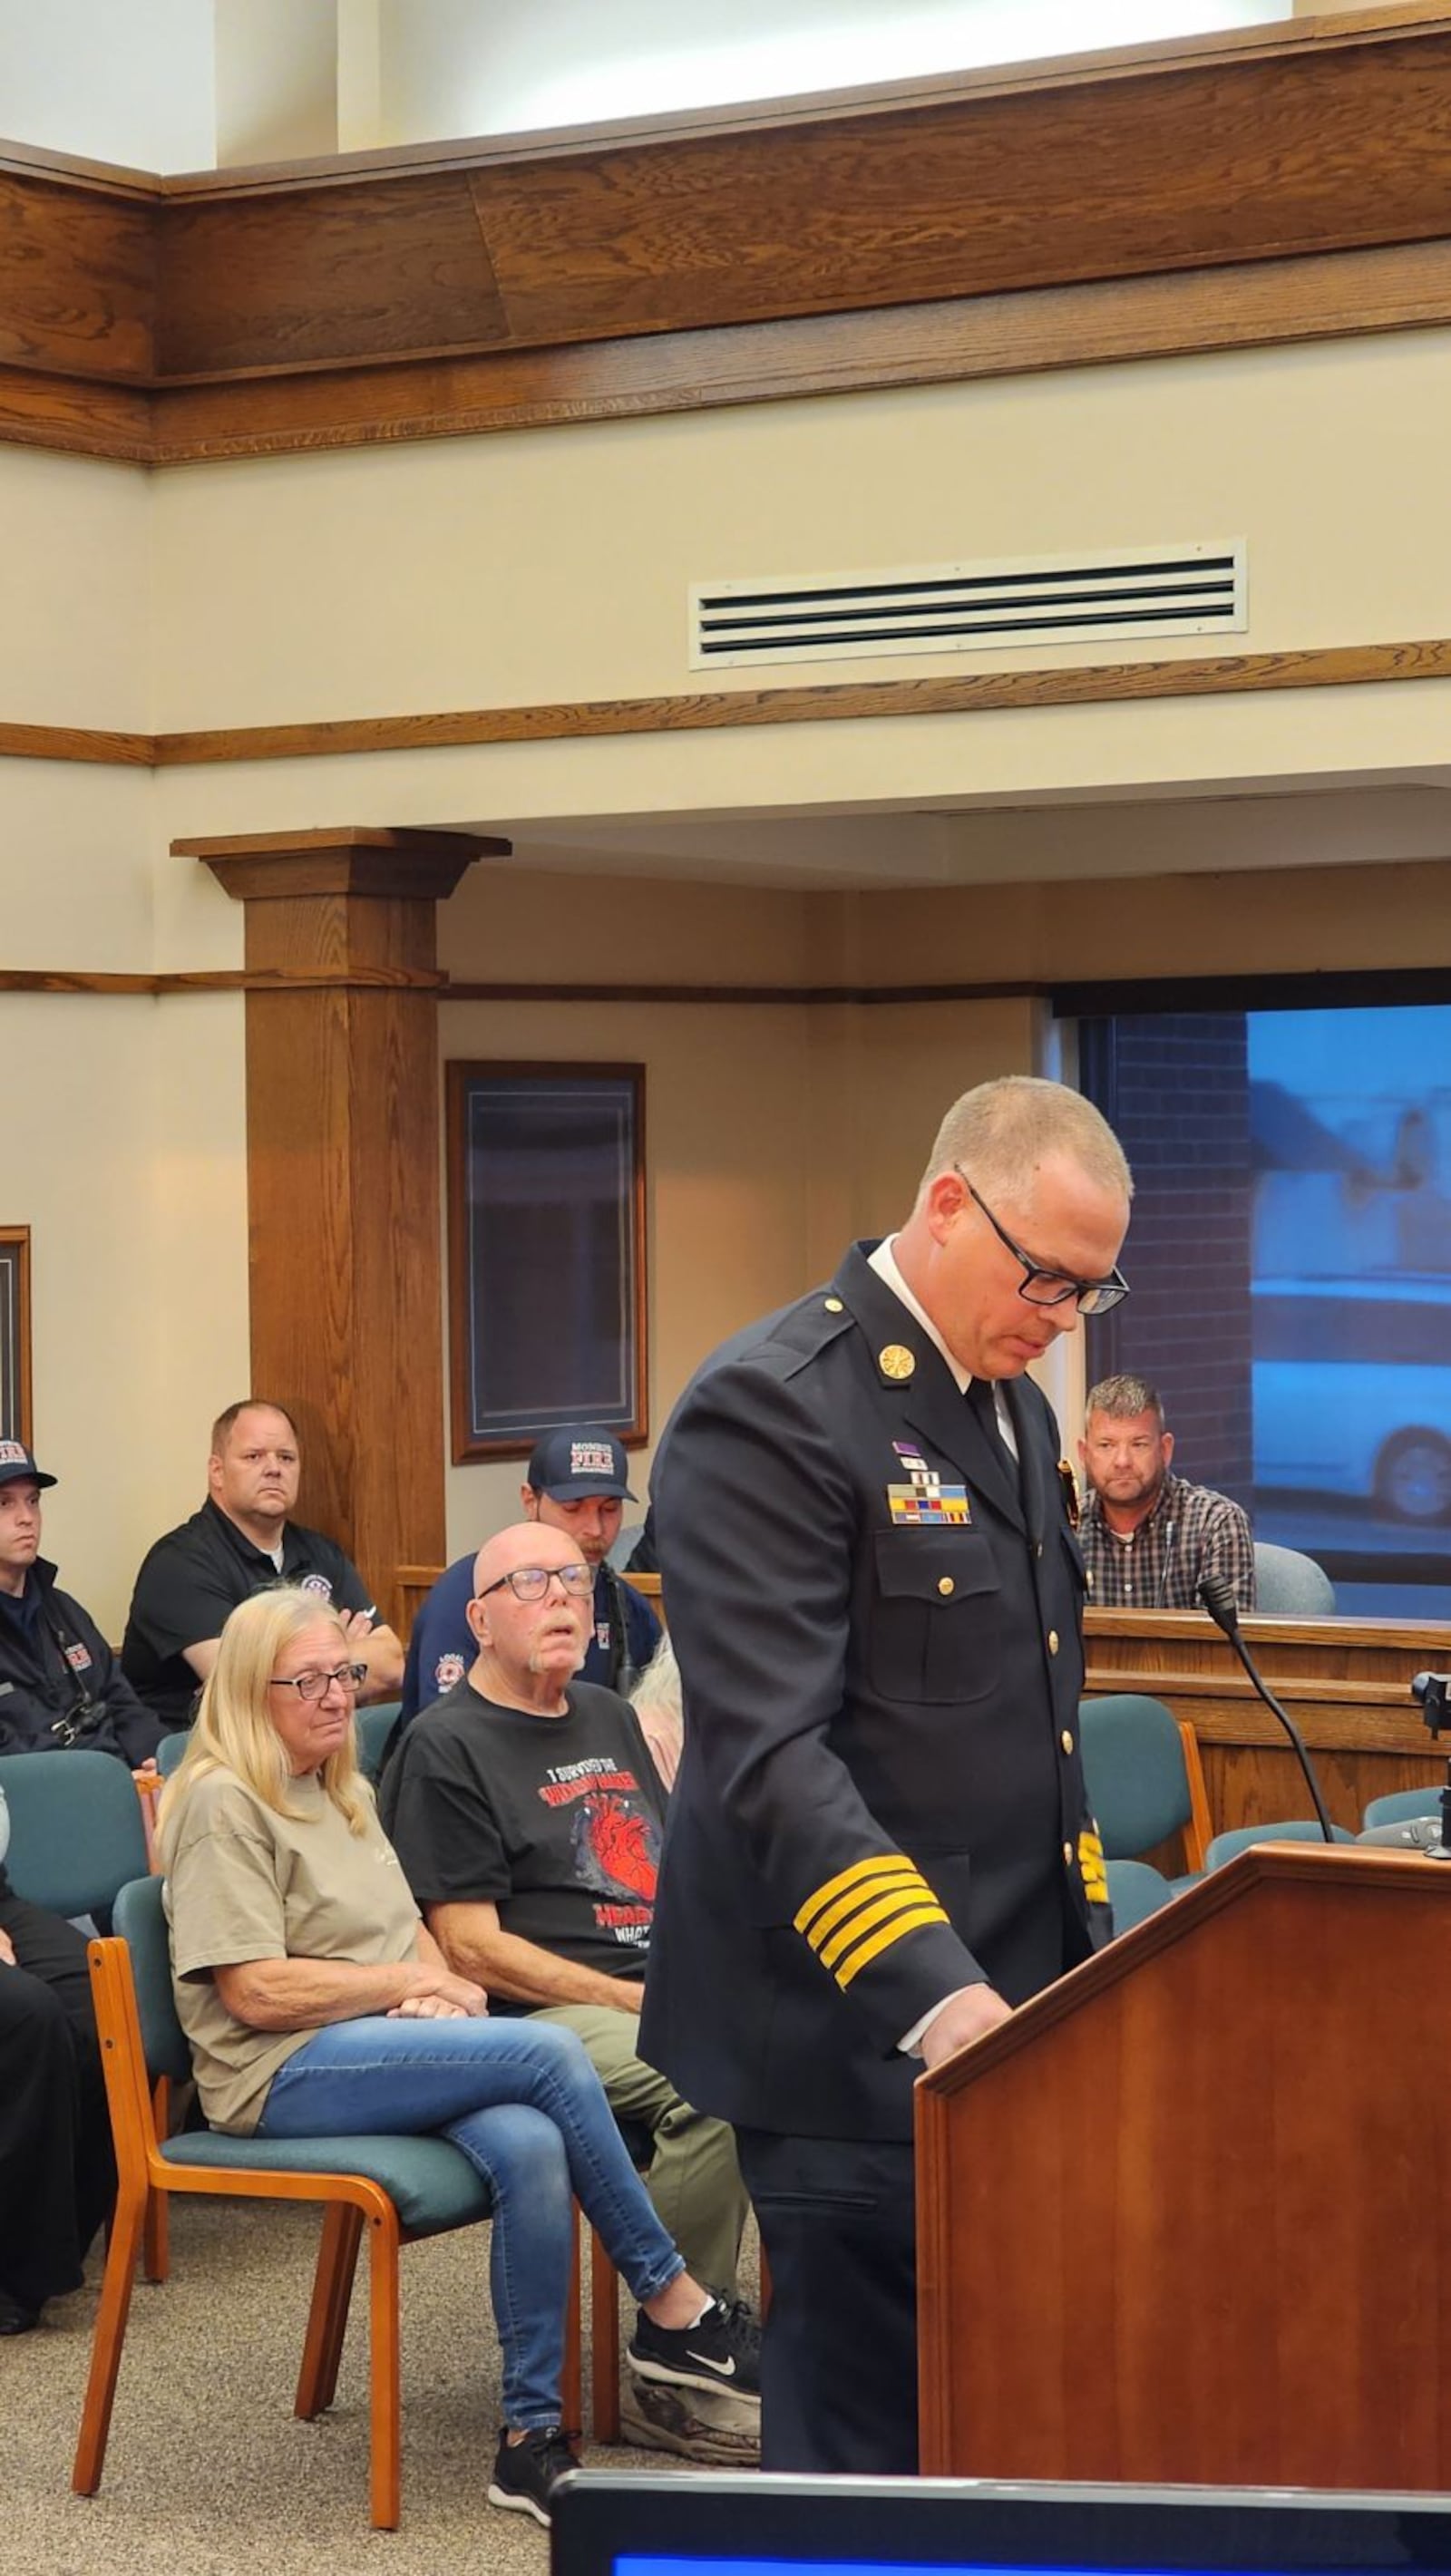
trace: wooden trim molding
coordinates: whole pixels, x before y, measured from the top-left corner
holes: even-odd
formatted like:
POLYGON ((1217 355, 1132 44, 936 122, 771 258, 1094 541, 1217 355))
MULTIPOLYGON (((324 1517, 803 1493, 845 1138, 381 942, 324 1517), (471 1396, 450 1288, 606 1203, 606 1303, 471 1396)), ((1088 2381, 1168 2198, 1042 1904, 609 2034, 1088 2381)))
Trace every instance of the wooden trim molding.
MULTIPOLYGON (((1451 678, 1451 638, 1386 643, 898 680, 814 684, 586 702, 564 702, 265 726, 214 728, 149 735, 0 722, 0 757, 162 768, 751 728, 773 725, 865 721, 1442 680, 1451 678)), ((178 851, 224 855, 224 844, 176 843, 178 851)))
POLYGON ((0 157, 0 438, 156 464, 525 426, 1436 323, 1451 318, 1451 211, 1444 180, 1443 102, 1451 69, 1451 13, 1414 8, 1351 13, 965 77, 613 128, 164 180, 6 146, 0 157))

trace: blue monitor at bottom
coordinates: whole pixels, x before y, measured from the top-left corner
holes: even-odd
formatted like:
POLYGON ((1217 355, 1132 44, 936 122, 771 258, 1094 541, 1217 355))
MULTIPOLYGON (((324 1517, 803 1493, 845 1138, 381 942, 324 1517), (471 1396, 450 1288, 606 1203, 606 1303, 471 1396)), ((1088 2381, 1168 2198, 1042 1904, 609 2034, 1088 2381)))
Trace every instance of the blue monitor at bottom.
POLYGON ((555 2498, 551 2535, 552 2576, 1003 2576, 1218 2576, 1333 2576, 1333 2571, 1451 2570, 1451 2496, 1099 2485, 1011 2484, 965 2480, 867 2480, 702 2474, 584 2475, 569 2480, 555 2498))

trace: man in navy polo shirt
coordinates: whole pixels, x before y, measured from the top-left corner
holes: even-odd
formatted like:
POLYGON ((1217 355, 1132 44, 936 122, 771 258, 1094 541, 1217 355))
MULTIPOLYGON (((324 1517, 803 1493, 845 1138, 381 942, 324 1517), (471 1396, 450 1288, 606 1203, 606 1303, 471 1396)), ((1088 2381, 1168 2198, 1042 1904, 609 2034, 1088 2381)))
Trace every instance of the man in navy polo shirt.
POLYGON ((58 1479, 39 1470, 32 1454, 19 1440, 0 1439, 0 1756, 77 1746, 112 1753, 134 1769, 152 1770, 162 1728, 125 1679, 99 1629, 79 1602, 56 1586, 56 1566, 41 1557, 41 1490, 54 1487, 58 1479))
MULTIPOLYGON (((660 1640, 660 1624, 649 1604, 614 1572, 607 1555, 620 1531, 623 1501, 635 1499, 630 1490, 624 1446, 607 1430, 577 1425, 547 1433, 534 1448, 521 1494, 522 1516, 571 1535, 595 1576, 592 1633, 578 1679, 617 1690, 626 1697, 660 1640)), ((467 1615, 473 1584, 474 1553, 452 1563, 429 1594, 414 1623, 402 1688, 402 1724, 454 1686, 473 1663, 476 1650, 467 1615)))
POLYGON ((296 1428, 282 1406, 253 1397, 228 1407, 212 1428, 207 1500, 199 1512, 153 1545, 138 1574, 122 1647, 122 1669, 141 1696, 172 1729, 188 1725, 197 1690, 211 1672, 225 1619, 237 1604, 278 1581, 301 1585, 338 1614, 356 1658, 368 1667, 362 1700, 388 1699, 396 1694, 403 1668, 403 1650, 392 1630, 381 1621, 364 1580, 336 1542, 289 1519, 299 1490, 300 1458, 296 1428))

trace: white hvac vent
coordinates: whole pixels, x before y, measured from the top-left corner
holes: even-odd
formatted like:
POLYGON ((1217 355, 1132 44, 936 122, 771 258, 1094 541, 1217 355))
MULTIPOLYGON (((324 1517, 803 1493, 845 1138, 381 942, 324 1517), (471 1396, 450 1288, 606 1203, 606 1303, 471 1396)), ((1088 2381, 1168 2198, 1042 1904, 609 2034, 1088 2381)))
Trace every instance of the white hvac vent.
POLYGON ((690 592, 690 661, 694 668, 989 649, 1009 644, 1032 646, 1243 630, 1247 624, 1247 550, 1243 540, 1046 557, 989 560, 804 579, 758 579, 695 585, 690 592))

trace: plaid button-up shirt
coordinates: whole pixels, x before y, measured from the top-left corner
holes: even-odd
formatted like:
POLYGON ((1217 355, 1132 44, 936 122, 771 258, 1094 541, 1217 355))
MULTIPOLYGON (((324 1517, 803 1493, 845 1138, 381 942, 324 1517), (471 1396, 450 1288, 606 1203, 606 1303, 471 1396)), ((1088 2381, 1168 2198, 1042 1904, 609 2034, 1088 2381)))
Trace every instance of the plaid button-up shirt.
POLYGON ((1079 1535, 1090 1577, 1089 1606, 1171 1610, 1198 1607, 1200 1581, 1207 1572, 1221 1572, 1230 1580, 1241 1612, 1256 1607, 1252 1528, 1243 1508, 1223 1494, 1168 1474, 1152 1511, 1127 1539, 1114 1534, 1103 1518, 1099 1496, 1090 1489, 1083 1504, 1079 1535))

